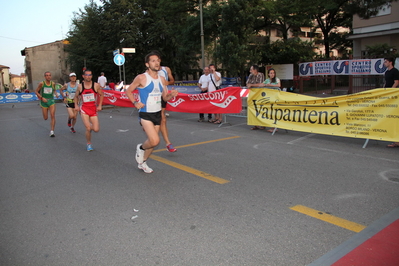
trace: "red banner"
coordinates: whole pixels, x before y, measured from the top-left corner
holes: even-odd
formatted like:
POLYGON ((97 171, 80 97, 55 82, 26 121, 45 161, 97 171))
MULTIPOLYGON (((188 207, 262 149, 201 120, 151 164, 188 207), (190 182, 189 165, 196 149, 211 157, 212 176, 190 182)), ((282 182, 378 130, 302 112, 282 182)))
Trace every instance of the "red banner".
MULTIPOLYGON (((166 107, 166 110, 175 112, 196 113, 240 113, 242 109, 242 104, 240 95, 241 89, 240 87, 226 87, 226 88, 215 91, 214 92, 197 94, 188 94, 180 93, 174 98, 169 101, 166 107)), ((109 90, 104 90, 104 99, 103 103, 123 107, 134 107, 124 92, 109 90)))

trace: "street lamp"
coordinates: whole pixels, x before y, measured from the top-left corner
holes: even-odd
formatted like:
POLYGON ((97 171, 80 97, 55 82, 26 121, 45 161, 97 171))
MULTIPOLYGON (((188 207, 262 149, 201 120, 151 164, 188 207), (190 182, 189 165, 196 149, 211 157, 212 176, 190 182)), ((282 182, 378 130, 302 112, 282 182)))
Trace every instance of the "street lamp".
POLYGON ((200 25, 201 29, 200 33, 201 37, 201 46, 202 62, 202 70, 205 66, 205 62, 204 47, 204 36, 203 25, 203 21, 202 4, 202 0, 199 0, 200 12, 200 25))

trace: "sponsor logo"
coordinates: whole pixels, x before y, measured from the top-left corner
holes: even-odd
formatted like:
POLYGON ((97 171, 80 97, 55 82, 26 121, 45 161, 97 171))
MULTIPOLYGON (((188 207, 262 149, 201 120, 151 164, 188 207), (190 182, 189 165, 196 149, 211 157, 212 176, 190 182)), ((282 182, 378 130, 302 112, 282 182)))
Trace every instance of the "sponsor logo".
POLYGON ((8 95, 4 98, 11 100, 17 99, 19 97, 16 95, 11 94, 9 95, 8 95))
POLYGON ((210 103, 218 107, 223 108, 227 108, 233 100, 238 99, 234 96, 228 96, 226 100, 225 101, 221 103, 217 103, 211 102, 210 103))
POLYGON ((335 73, 340 74, 344 73, 345 74, 349 74, 349 61, 342 61, 340 65, 340 61, 336 61, 333 66, 333 69, 335 73))
POLYGON ((302 63, 304 64, 300 64, 299 71, 301 75, 306 76, 310 74, 311 75, 313 75, 313 64, 311 63, 302 63))
POLYGON ((173 107, 176 107, 183 102, 185 101, 181 98, 180 97, 177 101, 173 102, 166 102, 173 107))
POLYGON ((22 96, 21 94, 21 98, 25 99, 29 99, 33 98, 33 95, 26 94, 28 95, 23 94, 22 96))
POLYGON ((381 74, 385 72, 388 69, 384 66, 383 61, 383 59, 380 59, 376 61, 374 67, 374 68, 377 73, 381 73, 381 74))
POLYGON ((114 103, 118 100, 117 99, 112 93, 104 92, 104 96, 112 103, 114 103))

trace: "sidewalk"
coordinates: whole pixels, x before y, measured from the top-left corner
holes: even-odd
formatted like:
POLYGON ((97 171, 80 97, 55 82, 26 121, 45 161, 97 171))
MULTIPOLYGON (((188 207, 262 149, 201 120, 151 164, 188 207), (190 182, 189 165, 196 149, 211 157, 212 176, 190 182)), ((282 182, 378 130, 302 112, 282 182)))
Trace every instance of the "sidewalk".
POLYGON ((310 266, 332 265, 337 266, 345 266, 350 265, 357 266, 361 265, 366 266, 379 266, 383 265, 390 266, 399 265, 399 208, 392 211, 381 218, 362 231, 351 238, 336 248, 332 250, 309 265, 310 266))

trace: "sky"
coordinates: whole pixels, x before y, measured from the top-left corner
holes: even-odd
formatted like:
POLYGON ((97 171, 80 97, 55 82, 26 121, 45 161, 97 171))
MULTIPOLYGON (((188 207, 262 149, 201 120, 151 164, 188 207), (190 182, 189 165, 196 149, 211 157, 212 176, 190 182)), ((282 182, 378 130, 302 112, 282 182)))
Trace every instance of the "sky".
MULTIPOLYGON (((74 16, 74 12, 79 12, 79 9, 83 9, 85 5, 89 3, 89 0, 4 0, 0 0, 0 65, 9 66, 10 73, 19 75, 25 72, 24 61, 25 57, 21 55, 21 51, 26 47, 31 47, 49 43, 66 38, 67 33, 70 29, 72 19, 74 16)), ((100 0, 96 0, 95 3, 100 4, 100 0)))

